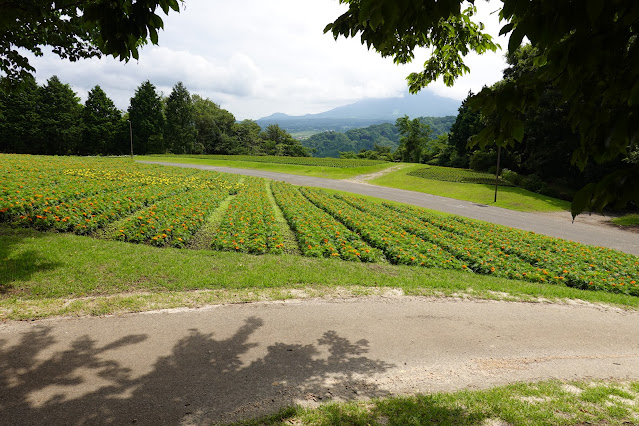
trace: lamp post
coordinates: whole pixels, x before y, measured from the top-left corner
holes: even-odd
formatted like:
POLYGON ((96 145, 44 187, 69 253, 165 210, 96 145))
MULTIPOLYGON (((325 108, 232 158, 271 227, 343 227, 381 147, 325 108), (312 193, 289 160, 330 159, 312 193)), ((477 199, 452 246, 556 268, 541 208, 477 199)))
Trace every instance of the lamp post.
POLYGON ((131 150, 130 152, 131 158, 133 161, 133 146, 132 131, 132 127, 130 119, 127 119, 128 124, 129 122, 130 136, 130 146, 131 150))

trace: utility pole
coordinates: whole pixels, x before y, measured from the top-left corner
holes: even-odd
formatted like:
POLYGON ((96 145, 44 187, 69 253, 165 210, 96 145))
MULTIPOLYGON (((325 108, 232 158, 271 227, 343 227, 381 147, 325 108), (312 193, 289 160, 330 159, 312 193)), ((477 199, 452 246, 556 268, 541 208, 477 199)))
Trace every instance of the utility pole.
POLYGON ((130 136, 130 146, 131 150, 130 152, 131 158, 133 161, 133 146, 132 131, 132 127, 130 119, 127 119, 128 124, 129 122, 130 136))
POLYGON ((494 201, 496 204, 497 200, 498 182, 499 175, 500 163, 501 146, 498 146, 497 159, 496 177, 495 182, 495 190, 494 201))

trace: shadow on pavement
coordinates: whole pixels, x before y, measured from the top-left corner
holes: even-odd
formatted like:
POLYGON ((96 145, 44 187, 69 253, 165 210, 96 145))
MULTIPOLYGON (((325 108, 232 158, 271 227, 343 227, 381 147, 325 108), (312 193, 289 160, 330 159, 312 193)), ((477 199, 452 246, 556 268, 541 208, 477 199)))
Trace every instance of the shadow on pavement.
POLYGON ((382 396, 387 394, 363 379, 374 373, 380 373, 394 366, 383 362, 367 358, 367 341, 352 342, 329 330, 318 338, 316 344, 303 345, 278 342, 261 349, 249 341, 250 336, 264 324, 258 317, 251 317, 228 339, 216 340, 212 334, 205 334, 193 329, 173 346, 170 355, 156 358, 151 371, 138 375, 117 361, 110 351, 124 351, 147 340, 147 335, 129 335, 101 347, 89 336, 83 336, 62 350, 53 347, 56 342, 49 327, 42 326, 22 336, 20 343, 8 348, 6 340, 0 342, 0 423, 13 425, 30 424, 208 424, 267 414, 305 399, 314 401, 338 398, 344 400, 382 396), (247 363, 240 358, 252 349, 262 350, 265 354, 247 363))

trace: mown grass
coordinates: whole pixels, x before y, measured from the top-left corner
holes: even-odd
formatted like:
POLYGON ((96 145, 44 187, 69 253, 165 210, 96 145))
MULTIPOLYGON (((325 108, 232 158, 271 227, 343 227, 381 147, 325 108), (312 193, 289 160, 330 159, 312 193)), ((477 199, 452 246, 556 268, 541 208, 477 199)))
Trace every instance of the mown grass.
POLYGON ((586 381, 566 383, 555 380, 529 384, 521 383, 485 390, 396 397, 345 403, 330 403, 314 408, 290 407, 268 417, 236 423, 240 425, 279 425, 302 424, 325 425, 424 425, 428 424, 463 425, 507 424, 512 425, 580 425, 591 424, 626 425, 639 423, 639 382, 586 381))
POLYGON ((0 226, 0 319, 25 319, 64 315, 97 315, 178 307, 192 307, 211 304, 297 297, 302 293, 308 296, 328 296, 379 294, 391 288, 401 289, 404 294, 428 296, 470 296, 478 298, 532 301, 576 299, 588 302, 609 304, 631 309, 639 309, 639 298, 611 293, 579 290, 557 285, 545 285, 449 270, 419 268, 386 264, 362 264, 330 259, 307 258, 294 255, 248 255, 232 252, 163 248, 50 232, 0 226))
POLYGON ((636 227, 634 226, 639 227, 639 214, 626 214, 626 215, 614 218, 610 221, 615 224, 621 226, 636 227))
POLYGON ((135 161, 156 161, 203 165, 247 169, 260 170, 274 172, 333 179, 348 179, 363 174, 374 173, 392 167, 394 163, 385 163, 372 166, 342 168, 334 167, 312 166, 294 165, 270 163, 258 162, 221 160, 195 156, 195 155, 184 156, 164 155, 153 155, 151 156, 136 156, 135 161))
MULTIPOLYGON (((516 187, 499 187, 497 203, 494 203, 494 185, 451 182, 423 178, 409 175, 410 173, 425 167, 421 164, 401 164, 405 167, 398 170, 394 170, 380 177, 367 181, 371 184, 420 192, 520 211, 531 212, 546 212, 567 211, 571 208, 569 202, 535 193, 516 187)), ((138 161, 158 161, 252 169, 334 179, 349 179, 359 175, 374 173, 388 169, 396 165, 391 163, 365 167, 347 168, 288 165, 252 162, 216 160, 186 156, 153 155, 135 157, 138 161)))
POLYGON ((369 183, 382 186, 415 191, 488 205, 492 205, 513 210, 530 212, 535 211, 543 212, 564 211, 569 210, 570 203, 565 201, 546 196, 515 187, 498 187, 497 203, 494 203, 494 185, 449 182, 422 178, 408 175, 408 174, 425 166, 415 164, 389 173, 369 181, 369 183))

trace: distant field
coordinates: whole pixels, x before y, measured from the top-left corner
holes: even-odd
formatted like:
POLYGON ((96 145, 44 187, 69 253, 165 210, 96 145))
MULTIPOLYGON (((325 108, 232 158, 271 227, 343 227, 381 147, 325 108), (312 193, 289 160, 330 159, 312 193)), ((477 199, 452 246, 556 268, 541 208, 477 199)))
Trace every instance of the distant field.
MULTIPOLYGON (((468 183, 495 185, 495 175, 493 174, 478 172, 470 170, 445 167, 430 166, 428 167, 420 168, 407 173, 407 175, 427 179, 451 182, 468 183)), ((514 186, 500 177, 498 181, 499 186, 514 186)))
POLYGON ((383 164, 388 164, 388 161, 377 160, 355 159, 319 158, 309 157, 264 156, 232 155, 202 155, 192 156, 186 155, 180 157, 183 158, 206 159, 224 161, 253 162, 275 164, 296 165, 322 167, 345 168, 368 167, 383 164))

